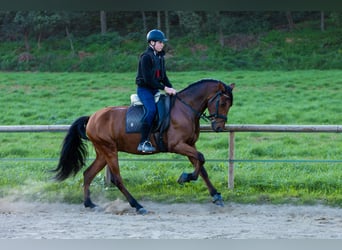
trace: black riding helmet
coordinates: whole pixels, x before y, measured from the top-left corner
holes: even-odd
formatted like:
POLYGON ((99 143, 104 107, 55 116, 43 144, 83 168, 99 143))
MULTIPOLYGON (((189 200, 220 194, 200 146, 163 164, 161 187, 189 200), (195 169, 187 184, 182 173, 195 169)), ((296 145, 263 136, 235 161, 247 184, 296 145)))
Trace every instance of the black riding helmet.
POLYGON ((168 40, 165 36, 163 32, 157 29, 154 29, 150 31, 147 34, 147 42, 154 41, 156 41, 167 42, 168 40))

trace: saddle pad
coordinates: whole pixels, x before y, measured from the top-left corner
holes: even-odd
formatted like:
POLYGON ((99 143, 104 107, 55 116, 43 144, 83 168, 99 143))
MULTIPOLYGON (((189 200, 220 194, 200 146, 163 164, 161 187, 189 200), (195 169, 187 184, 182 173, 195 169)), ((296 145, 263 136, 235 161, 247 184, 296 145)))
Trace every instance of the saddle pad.
POLYGON ((126 133, 140 133, 141 129, 141 124, 142 126, 141 120, 144 114, 144 107, 143 105, 139 105, 137 106, 130 106, 127 111, 126 116, 126 133))
MULTIPOLYGON (((132 94, 130 97, 131 105, 135 106, 139 105, 143 105, 143 104, 140 99, 138 95, 136 94, 132 94)), ((159 92, 157 92, 154 97, 155 101, 155 103, 158 103, 159 99, 160 99, 161 93, 159 92)))

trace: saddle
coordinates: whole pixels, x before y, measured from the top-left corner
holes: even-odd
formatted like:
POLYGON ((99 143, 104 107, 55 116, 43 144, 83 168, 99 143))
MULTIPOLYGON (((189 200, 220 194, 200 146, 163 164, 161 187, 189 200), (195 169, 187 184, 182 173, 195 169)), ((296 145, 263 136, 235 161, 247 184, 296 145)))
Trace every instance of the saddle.
MULTIPOLYGON (((163 134, 168 128, 170 124, 170 119, 171 99, 169 95, 165 95, 163 94, 157 93, 155 97, 155 101, 157 106, 157 113, 153 123, 152 129, 152 133, 154 134, 156 141, 160 151, 166 152, 167 150, 163 142, 163 134)), ((136 94, 131 95, 131 104, 128 109, 126 115, 126 133, 140 133, 141 131, 142 122, 141 121, 145 113, 145 109, 143 105, 140 101, 136 94)))

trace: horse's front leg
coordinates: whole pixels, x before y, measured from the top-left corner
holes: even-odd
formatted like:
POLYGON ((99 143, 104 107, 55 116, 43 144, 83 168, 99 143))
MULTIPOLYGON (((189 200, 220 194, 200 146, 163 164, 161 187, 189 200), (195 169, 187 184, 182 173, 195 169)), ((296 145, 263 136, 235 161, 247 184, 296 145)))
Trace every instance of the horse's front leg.
POLYGON ((223 206, 223 200, 221 195, 216 189, 211 182, 204 166, 203 165, 200 174, 203 179, 205 182, 207 186, 211 196, 212 196, 212 202, 217 205, 219 206, 223 206))
POLYGON ((196 157, 188 156, 188 157, 190 161, 194 167, 194 172, 190 173, 182 173, 178 180, 179 185, 180 184, 184 184, 183 183, 197 180, 202 168, 203 168, 203 164, 205 163, 205 159, 202 153, 198 152, 197 151, 196 157))
POLYGON ((202 153, 197 151, 196 149, 188 145, 184 144, 183 145, 183 151, 181 150, 180 152, 187 152, 187 154, 188 158, 194 167, 195 169, 193 173, 182 173, 178 180, 178 183, 181 184, 192 181, 197 180, 199 175, 202 177, 206 184, 208 188, 209 192, 213 199, 213 203, 220 206, 223 206, 223 201, 221 195, 216 189, 211 182, 204 166, 205 160, 205 159, 202 153))
MULTIPOLYGON (((206 184, 208 188, 209 192, 212 197, 212 202, 217 205, 219 206, 223 206, 223 200, 221 195, 213 185, 210 180, 206 170, 202 163, 199 174, 202 177, 206 184)), ((192 173, 182 173, 178 180, 178 183, 182 184, 186 182, 189 182, 193 180, 197 180, 198 176, 197 172, 196 171, 197 168, 195 167, 195 171, 192 173)), ((197 166, 196 165, 196 159, 189 157, 189 159, 193 164, 193 166, 197 166)))

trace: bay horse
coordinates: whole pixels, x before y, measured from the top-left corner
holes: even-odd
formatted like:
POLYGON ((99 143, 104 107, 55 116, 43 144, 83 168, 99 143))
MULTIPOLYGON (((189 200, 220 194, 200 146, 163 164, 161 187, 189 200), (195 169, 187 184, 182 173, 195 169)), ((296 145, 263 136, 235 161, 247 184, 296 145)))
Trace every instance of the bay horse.
MULTIPOLYGON (((66 135, 63 142, 58 166, 52 171, 56 172, 55 180, 62 181, 78 172, 85 165, 85 161, 88 154, 85 140, 91 140, 96 153, 96 158, 84 172, 84 207, 96 208, 90 197, 90 185, 95 176, 107 165, 111 173, 111 180, 127 199, 131 207, 135 208, 138 214, 144 214, 148 211, 140 205, 125 187, 120 173, 118 157, 118 151, 136 154, 145 154, 136 150, 140 139, 140 133, 125 133, 125 116, 129 106, 105 107, 90 116, 82 116, 73 122, 66 135)), ((200 118, 207 108, 210 114, 205 117, 210 119, 212 128, 216 133, 224 130, 229 110, 233 103, 233 96, 232 91, 235 85, 234 83, 228 85, 219 80, 209 79, 203 79, 190 85, 173 96, 173 105, 170 112, 170 124, 163 136, 164 143, 167 147, 168 152, 187 156, 194 168, 194 173, 182 173, 178 180, 180 184, 197 180, 200 174, 206 184, 215 205, 223 206, 223 201, 221 195, 212 184, 204 167, 205 159, 202 153, 197 150, 195 144, 199 137, 200 129, 200 118)), ((151 136, 152 144, 156 147, 156 140, 151 136)), ((157 149, 156 153, 162 152, 157 149)))

